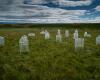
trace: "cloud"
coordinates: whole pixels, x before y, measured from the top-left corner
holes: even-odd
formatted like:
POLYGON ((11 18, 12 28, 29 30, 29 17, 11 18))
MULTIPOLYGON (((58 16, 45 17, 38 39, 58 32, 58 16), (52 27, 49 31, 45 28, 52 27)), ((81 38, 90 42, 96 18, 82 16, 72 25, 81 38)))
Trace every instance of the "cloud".
POLYGON ((78 6, 87 6, 91 4, 92 2, 92 0, 86 0, 76 1, 64 0, 59 0, 59 5, 62 6, 69 6, 73 7, 78 6))
POLYGON ((98 6, 96 6, 95 10, 98 11, 100 11, 100 5, 98 6))
POLYGON ((60 6, 74 6, 72 7, 77 6, 87 6, 91 4, 92 2, 92 0, 82 0, 78 1, 64 0, 32 0, 32 3, 35 4, 43 4, 51 2, 51 3, 58 4, 60 6))
POLYGON ((29 16, 36 17, 39 18, 37 17, 51 18, 61 18, 69 16, 67 15, 76 16, 76 15, 79 16, 85 15, 86 11, 87 10, 68 10, 57 8, 52 8, 45 6, 38 5, 37 5, 30 6, 33 8, 29 9, 31 8, 25 9, 18 9, 18 11, 12 11, 2 12, 1 11, 0 16, 29 16))
MULTIPOLYGON (((7 22, 22 23, 100 23, 100 17, 97 16, 95 17, 89 15, 93 14, 94 16, 95 12, 94 13, 89 10, 81 9, 80 10, 78 9, 73 10, 73 9, 68 10, 64 8, 64 9, 61 8, 63 6, 65 7, 66 5, 66 7, 87 6, 91 5, 91 4, 93 0, 86 0, 82 1, 84 0, 79 1, 77 0, 78 1, 70 0, 33 0, 28 4, 23 4, 23 1, 25 0, 18 0, 14 1, 10 10, 4 11, 0 11, 0 22, 7 22), (42 4, 47 4, 52 2, 53 4, 57 4, 60 5, 56 7, 49 7, 45 5, 45 6, 42 4), (60 8, 59 6, 60 6, 61 6, 60 8)), ((94 9, 97 11, 100 11, 100 6, 98 6, 94 9)), ((2 7, 4 7, 3 5, 2 7)))
POLYGON ((50 18, 52 19, 38 19, 40 18, 36 19, 38 18, 30 19, 10 19, 2 18, 2 21, 0 21, 1 22, 5 22, 14 23, 100 23, 100 17, 97 17, 93 19, 85 18, 87 19, 82 19, 77 17, 76 19, 67 18, 57 19, 56 18, 54 19, 50 18))

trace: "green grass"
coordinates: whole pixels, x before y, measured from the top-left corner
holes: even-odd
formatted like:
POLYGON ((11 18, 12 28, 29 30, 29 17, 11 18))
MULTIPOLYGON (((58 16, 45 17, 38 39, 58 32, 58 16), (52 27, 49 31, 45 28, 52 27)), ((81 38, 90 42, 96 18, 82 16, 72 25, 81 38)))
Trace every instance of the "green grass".
POLYGON ((5 46, 4 47, 0 47, 0 80, 100 80, 100 45, 96 46, 95 44, 95 40, 96 36, 100 34, 100 30, 98 29, 88 29, 90 28, 79 29, 80 37, 83 37, 84 31, 88 31, 92 36, 91 38, 85 38, 85 48, 81 50, 75 51, 74 48, 74 44, 72 36, 75 29, 71 28, 69 29, 70 33, 70 37, 67 39, 65 39, 64 34, 64 29, 65 31, 66 27, 61 27, 63 36, 63 41, 62 43, 58 43, 55 41, 55 37, 58 27, 47 27, 48 30, 51 34, 51 39, 49 40, 44 40, 43 36, 39 34, 40 31, 44 29, 44 28, 40 27, 42 28, 17 28, 9 29, 11 28, 5 29, 0 29, 0 36, 4 36, 6 40, 5 46), (19 52, 19 46, 18 42, 21 36, 25 34, 27 34, 30 32, 34 32, 36 33, 36 37, 34 38, 29 38, 30 52, 21 54, 19 52))

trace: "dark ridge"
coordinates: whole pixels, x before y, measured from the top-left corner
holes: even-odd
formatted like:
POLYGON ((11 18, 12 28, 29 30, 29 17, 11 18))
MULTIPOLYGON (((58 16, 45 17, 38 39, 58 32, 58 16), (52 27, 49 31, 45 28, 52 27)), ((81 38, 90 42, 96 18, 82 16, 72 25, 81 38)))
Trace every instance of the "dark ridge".
POLYGON ((94 28, 99 29, 100 29, 100 23, 89 23, 91 24, 86 23, 82 24, 84 23, 76 23, 78 24, 74 23, 72 24, 0 24, 0 28, 39 28, 44 27, 42 28, 51 27, 65 28, 83 28, 81 29, 85 28, 96 29, 94 28))

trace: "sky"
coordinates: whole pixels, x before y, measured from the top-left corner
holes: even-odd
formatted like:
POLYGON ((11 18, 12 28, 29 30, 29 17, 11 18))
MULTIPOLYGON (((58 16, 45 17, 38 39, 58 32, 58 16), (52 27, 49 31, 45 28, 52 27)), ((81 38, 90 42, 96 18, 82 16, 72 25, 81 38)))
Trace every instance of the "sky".
POLYGON ((100 23, 100 0, 0 0, 0 23, 100 23))

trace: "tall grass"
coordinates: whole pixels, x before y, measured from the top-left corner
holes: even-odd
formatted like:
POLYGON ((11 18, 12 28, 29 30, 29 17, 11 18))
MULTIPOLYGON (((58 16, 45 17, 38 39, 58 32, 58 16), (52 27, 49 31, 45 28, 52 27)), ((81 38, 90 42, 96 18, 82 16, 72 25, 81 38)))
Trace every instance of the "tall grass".
POLYGON ((84 49, 76 51, 74 49, 74 44, 72 36, 75 29, 72 28, 68 29, 70 32, 70 36, 67 40, 64 36, 64 29, 65 31, 66 27, 60 27, 58 28, 62 29, 63 41, 62 43, 57 43, 55 40, 56 30, 57 32, 58 27, 42 27, 40 28, 24 28, 18 29, 20 28, 6 29, 0 29, 0 35, 5 37, 6 41, 5 45, 4 47, 0 47, 0 80, 100 80, 100 45, 96 46, 95 41, 96 36, 100 34, 100 30, 98 29, 90 29, 86 28, 82 29, 79 28, 79 31, 80 37, 83 37, 84 31, 88 31, 92 36, 91 38, 85 38, 85 45, 84 49), (36 37, 34 38, 29 37, 30 52, 28 53, 24 53, 20 54, 19 51, 19 46, 18 42, 21 36, 25 34, 27 35, 30 32, 34 32, 36 33, 36 37), (51 39, 49 40, 44 40, 44 37, 38 33, 43 29, 47 29, 51 34, 51 39))

